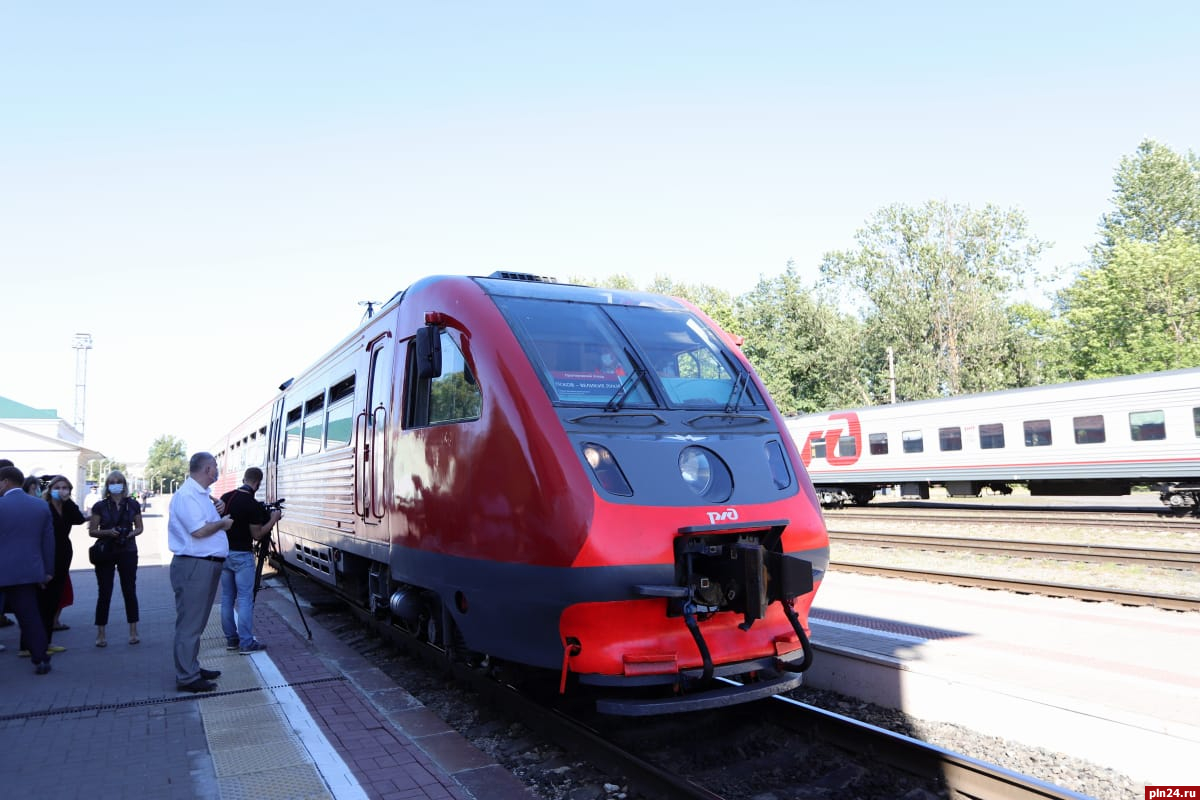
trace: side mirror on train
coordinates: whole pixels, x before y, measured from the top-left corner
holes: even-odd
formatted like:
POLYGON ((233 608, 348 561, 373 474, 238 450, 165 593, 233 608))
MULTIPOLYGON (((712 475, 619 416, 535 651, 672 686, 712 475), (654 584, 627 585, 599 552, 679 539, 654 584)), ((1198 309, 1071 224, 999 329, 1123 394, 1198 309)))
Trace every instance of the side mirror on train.
POLYGON ((440 331, 437 325, 426 325, 416 331, 416 363, 417 377, 421 379, 432 379, 442 376, 442 363, 440 341, 440 331))

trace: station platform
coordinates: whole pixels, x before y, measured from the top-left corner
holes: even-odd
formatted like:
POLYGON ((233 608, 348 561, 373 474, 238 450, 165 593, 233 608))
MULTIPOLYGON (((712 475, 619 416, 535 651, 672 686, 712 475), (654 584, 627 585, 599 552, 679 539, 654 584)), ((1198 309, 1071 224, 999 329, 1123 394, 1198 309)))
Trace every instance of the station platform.
POLYGON ((817 655, 805 683, 901 710, 916 718, 961 724, 977 731, 1076 756, 1127 775, 1137 783, 1196 785, 1200 774, 1200 614, 1071 600, 829 571, 820 589, 809 620, 817 655))
POLYGON ((18 626, 0 631, 0 759, 0 780, 5 798, 160 798, 226 800, 245 798, 334 798, 338 800, 511 799, 532 797, 517 778, 461 737, 383 673, 310 619, 310 642, 289 594, 265 587, 256 601, 255 633, 268 650, 248 656, 226 651, 219 621, 219 594, 201 644, 201 665, 221 671, 216 692, 195 695, 177 691, 173 666, 174 600, 168 572, 171 555, 166 547, 166 498, 156 498, 144 517, 146 531, 139 539, 138 599, 140 608, 139 643, 131 646, 119 586, 114 593, 105 648, 95 647, 96 579, 87 561, 88 539, 84 525, 73 530, 75 602, 61 616, 71 629, 54 633, 54 642, 68 649, 52 657, 52 672, 36 676, 29 659, 18 657, 18 626))

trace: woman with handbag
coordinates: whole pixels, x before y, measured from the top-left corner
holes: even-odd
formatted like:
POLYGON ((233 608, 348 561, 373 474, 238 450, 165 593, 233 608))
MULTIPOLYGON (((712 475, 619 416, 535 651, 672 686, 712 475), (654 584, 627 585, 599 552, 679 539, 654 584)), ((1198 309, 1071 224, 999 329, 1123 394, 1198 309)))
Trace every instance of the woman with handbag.
POLYGON ((129 644, 136 644, 140 641, 137 630, 139 612, 136 591, 136 575, 138 556, 135 537, 141 534, 143 529, 140 505, 129 496, 126 478, 120 471, 114 470, 107 476, 100 500, 93 505, 89 534, 97 540, 89 552, 97 576, 98 590, 95 623, 97 627, 96 647, 107 646, 106 629, 114 584, 114 571, 119 575, 127 620, 130 626, 129 644))

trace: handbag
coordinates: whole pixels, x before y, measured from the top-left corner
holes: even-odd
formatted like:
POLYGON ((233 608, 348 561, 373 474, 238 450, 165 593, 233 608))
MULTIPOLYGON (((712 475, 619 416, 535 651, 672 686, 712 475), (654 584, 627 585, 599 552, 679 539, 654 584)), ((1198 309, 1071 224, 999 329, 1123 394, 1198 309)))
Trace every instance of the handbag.
POLYGON ((99 565, 114 561, 116 558, 118 547, 118 543, 114 540, 110 538, 98 538, 94 544, 88 549, 89 561, 94 565, 99 565))

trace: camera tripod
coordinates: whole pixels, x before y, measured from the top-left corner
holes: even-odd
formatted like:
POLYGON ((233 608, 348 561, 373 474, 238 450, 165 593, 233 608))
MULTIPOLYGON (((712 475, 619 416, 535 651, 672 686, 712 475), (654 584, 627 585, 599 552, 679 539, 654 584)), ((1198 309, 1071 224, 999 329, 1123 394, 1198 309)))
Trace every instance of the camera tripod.
POLYGON ((265 562, 273 556, 278 566, 278 574, 282 575, 290 593, 309 640, 312 641, 312 633, 308 625, 294 589, 291 582, 286 563, 275 545, 273 534, 269 533, 261 539, 253 543, 252 547, 256 557, 253 596, 256 598, 262 586, 262 573, 265 562))

